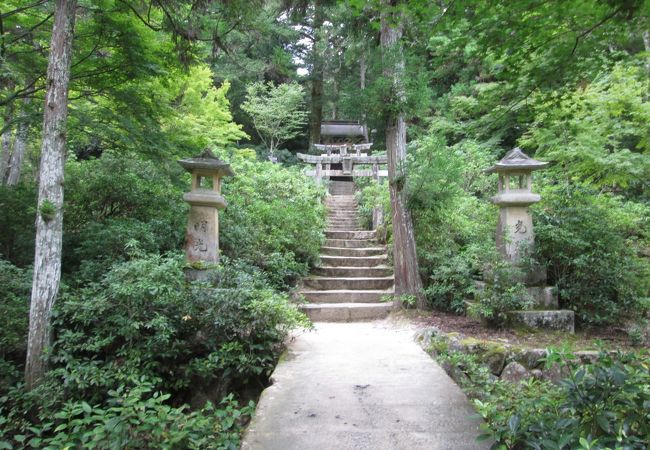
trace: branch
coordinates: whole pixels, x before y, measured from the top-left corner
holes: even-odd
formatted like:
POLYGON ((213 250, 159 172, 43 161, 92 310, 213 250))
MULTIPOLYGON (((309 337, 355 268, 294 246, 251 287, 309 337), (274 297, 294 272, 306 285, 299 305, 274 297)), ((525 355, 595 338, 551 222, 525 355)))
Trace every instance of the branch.
POLYGON ((622 5, 615 10, 597 23, 580 34, 576 37, 575 42, 573 48, 571 52, 571 56, 573 56, 578 46, 581 39, 587 36, 593 32, 597 28, 601 26, 614 17, 620 12, 622 11, 623 7, 622 5))
POLYGON ((124 0, 119 0, 122 4, 126 5, 144 25, 156 32, 161 31, 161 28, 153 25, 150 23, 149 18, 150 9, 149 7, 148 15, 147 19, 141 16, 139 12, 128 2, 124 0))
POLYGON ((50 13, 47 17, 23 33, 15 37, 9 44, 13 44, 24 37, 28 35, 37 28, 47 22, 51 18, 53 17, 54 13, 50 13))
POLYGON ((13 15, 27 10, 36 7, 40 6, 46 3, 47 3, 48 0, 41 0, 37 2, 30 5, 27 5, 8 12, 6 13, 0 14, 0 18, 3 19, 7 18, 13 15))

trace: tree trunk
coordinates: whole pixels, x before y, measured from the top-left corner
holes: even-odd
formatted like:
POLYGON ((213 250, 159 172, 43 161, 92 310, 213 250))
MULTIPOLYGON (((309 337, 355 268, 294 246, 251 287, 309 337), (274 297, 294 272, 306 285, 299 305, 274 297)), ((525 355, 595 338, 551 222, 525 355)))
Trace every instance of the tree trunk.
POLYGON ((322 50, 322 41, 321 30, 324 20, 324 14, 321 0, 315 0, 314 5, 314 13, 313 28, 314 38, 312 54, 313 61, 311 93, 310 126, 310 149, 315 144, 320 143, 320 132, 322 119, 323 99, 323 82, 324 76, 323 72, 324 68, 322 50))
POLYGON ((9 172, 7 178, 6 184, 12 186, 18 184, 21 174, 22 166, 24 158, 29 128, 28 115, 28 109, 31 102, 31 97, 27 96, 23 101, 23 108, 20 114, 18 125, 9 167, 9 172))
POLYGON ((38 207, 36 222, 36 235, 34 269, 30 309, 28 344, 25 372, 26 388, 29 390, 38 385, 47 369, 47 361, 45 353, 50 343, 50 323, 51 311, 59 289, 61 269, 63 186, 68 94, 76 0, 56 0, 47 74, 39 180, 38 207))
POLYGON ((3 119, 3 123, 4 131, 0 138, 1 153, 0 158, 0 184, 4 184, 8 172, 11 155, 12 127, 8 125, 12 121, 13 107, 13 102, 6 106, 5 116, 3 119))
POLYGON ((645 30, 643 33, 643 45, 647 54, 646 56, 646 60, 645 67, 648 72, 648 75, 650 75, 650 31, 645 30))
MULTIPOLYGON (((391 107, 386 111, 386 147, 388 162, 388 174, 393 226, 393 255, 395 275, 395 295, 414 295, 418 309, 426 307, 418 265, 412 218, 406 204, 405 180, 406 144, 406 128, 404 112, 397 108, 391 107)), ((403 104, 405 96, 403 81, 404 71, 404 62, 399 41, 402 36, 401 13, 394 8, 400 2, 395 0, 384 0, 382 5, 381 22, 381 44, 384 76, 392 82, 391 98, 386 99, 388 105, 403 104)))
MULTIPOLYGON (((366 63, 365 50, 365 46, 362 50, 362 53, 360 57, 360 67, 359 65, 360 73, 359 71, 360 79, 360 89, 363 93, 366 87, 366 74, 367 70, 366 63)), ((367 113, 364 108, 364 110, 362 113, 362 118, 363 130, 364 138, 365 142, 369 142, 369 136, 367 122, 367 113)))

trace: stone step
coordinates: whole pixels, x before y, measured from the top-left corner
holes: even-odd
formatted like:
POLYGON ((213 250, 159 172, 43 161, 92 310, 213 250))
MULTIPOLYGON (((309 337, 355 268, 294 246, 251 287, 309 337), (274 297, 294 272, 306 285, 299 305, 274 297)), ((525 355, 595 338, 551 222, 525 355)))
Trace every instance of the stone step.
POLYGON ((351 217, 334 217, 330 216, 329 218, 328 216, 328 221, 332 223, 347 223, 354 222, 354 223, 358 222, 358 217, 355 216, 351 217))
POLYGON ((325 233, 326 238, 331 239, 343 239, 347 240, 358 239, 376 239, 376 231, 369 231, 365 230, 361 231, 352 231, 330 230, 326 230, 325 233))
POLYGON ((300 308, 312 321, 317 322, 321 321, 330 322, 345 322, 354 321, 383 319, 392 311, 393 307, 392 301, 387 303, 350 303, 328 304, 312 304, 302 305, 300 308))
POLYGON ((372 256, 381 255, 386 253, 386 247, 377 247, 357 248, 335 247, 321 247, 321 255, 336 256, 348 256, 353 257, 372 256))
POLYGON ((364 231, 357 225, 339 225, 335 226, 330 226, 329 229, 336 231, 364 231))
POLYGON ((328 213, 327 216, 329 218, 358 218, 359 214, 355 211, 356 212, 344 212, 328 213))
POLYGON ((358 205, 356 204, 338 204, 326 203, 326 208, 330 211, 339 211, 344 212, 357 211, 358 209, 358 205))
POLYGON ((338 209, 328 209, 328 216, 341 216, 358 215, 358 208, 350 208, 340 209, 336 208, 338 209))
POLYGON ((382 303, 382 300, 388 297, 394 296, 394 289, 382 290, 308 290, 306 289, 299 292, 309 303, 326 303, 330 304, 335 303, 382 303))
POLYGON ((350 220, 358 220, 359 217, 358 214, 348 214, 342 215, 344 214, 337 215, 331 214, 326 217, 330 220, 341 220, 345 221, 350 220))
POLYGON ((322 267, 375 267, 381 265, 386 265, 388 261, 387 255, 372 256, 366 257, 353 257, 331 256, 324 255, 320 258, 322 267))
POLYGON ((357 248, 361 248, 374 247, 378 246, 377 240, 371 239, 361 239, 357 240, 353 239, 326 239, 324 245, 324 246, 329 247, 336 247, 357 248))
POLYGON ((359 226, 359 222, 355 220, 356 221, 328 221, 328 228, 341 227, 351 227, 358 228, 359 226))
POLYGON ((305 287, 318 290, 385 290, 391 288, 394 284, 394 279, 391 275, 390 277, 372 278, 361 278, 353 277, 349 278, 335 277, 307 277, 302 280, 305 287))
POLYGON ((367 277, 388 277, 393 275, 393 269, 387 266, 383 267, 379 266, 375 267, 344 267, 317 267, 313 269, 312 273, 317 276, 326 277, 345 277, 349 278, 356 277, 362 278, 367 277))
POLYGON ((348 214, 328 214, 327 217, 328 219, 347 220, 353 219, 355 220, 359 218, 359 215, 356 213, 352 213, 348 214))

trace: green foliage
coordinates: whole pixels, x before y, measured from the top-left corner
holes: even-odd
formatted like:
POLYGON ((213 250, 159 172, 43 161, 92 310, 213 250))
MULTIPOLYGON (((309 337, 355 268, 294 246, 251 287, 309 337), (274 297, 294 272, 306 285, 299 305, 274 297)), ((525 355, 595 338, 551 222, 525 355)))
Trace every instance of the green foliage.
MULTIPOLYGON (((215 271, 220 288, 186 283, 183 272, 184 256, 143 255, 131 245, 133 260, 114 264, 100 281, 67 292, 58 300, 54 314, 54 344, 50 354, 51 368, 44 383, 27 394, 20 385, 9 387, 10 378, 3 379, 0 401, 0 441, 31 442, 37 448, 59 448, 62 444, 99 448, 237 448, 241 420, 252 411, 250 406, 241 411, 227 392, 240 391, 247 385, 264 382, 274 368, 289 331, 298 326, 308 326, 308 321, 287 298, 271 288, 262 272, 242 262, 230 262, 226 257, 215 271), (227 398, 219 410, 209 406, 189 413, 186 408, 166 405, 168 398, 177 406, 198 396, 215 401, 227 398), (30 422, 30 411, 38 414, 40 425, 30 422)), ((27 285, 19 284, 19 270, 3 264, 0 276, 12 277, 8 300, 23 301, 16 306, 25 314, 27 285)), ((2 330, 3 345, 23 346, 26 321, 19 322, 20 311, 8 310, 14 327, 2 330)), ((1 367, 3 377, 17 376, 4 363, 1 367)))
POLYGON ((53 220, 55 217, 57 209, 56 205, 48 199, 44 199, 41 203, 38 211, 42 219, 46 222, 53 220))
POLYGON ((492 266, 486 269, 486 280, 485 287, 477 291, 477 301, 471 305, 468 312, 485 320, 490 326, 501 327, 507 324, 509 319, 508 311, 525 310, 533 307, 533 300, 528 294, 524 285, 519 281, 523 277, 520 269, 507 262, 497 260, 492 266))
POLYGON ((298 135, 306 122, 306 113, 304 103, 304 92, 302 87, 295 82, 276 85, 269 83, 256 82, 248 86, 246 100, 240 107, 251 117, 256 131, 269 150, 272 156, 280 144, 298 135))
POLYGON ((437 346, 436 357, 446 370, 451 372, 471 399, 480 415, 486 422, 482 427, 484 434, 479 438, 495 440, 494 448, 505 449, 531 448, 540 450, 585 448, 604 449, 624 448, 643 449, 650 443, 649 416, 650 412, 649 361, 647 353, 610 355, 603 351, 593 364, 583 364, 567 350, 549 350, 546 368, 565 374, 565 378, 556 384, 533 378, 517 383, 511 383, 494 378, 480 361, 478 356, 449 350, 445 347, 437 346))
POLYGON ((493 236, 495 213, 489 203, 476 197, 489 192, 489 183, 481 171, 489 154, 486 149, 470 141, 449 147, 438 131, 433 130, 414 142, 410 150, 407 187, 409 203, 414 223, 421 272, 423 276, 425 293, 430 304, 437 309, 461 313, 466 309, 466 301, 473 297, 475 289, 475 279, 480 278, 483 266, 492 256, 494 247, 493 236))
POLYGON ((34 255, 35 216, 37 192, 35 184, 25 183, 13 187, 5 186, 0 186, 0 208, 3 212, 0 216, 0 254, 9 261, 20 267, 24 267, 33 263, 34 255))
POLYGON ((172 163, 158 164, 133 157, 119 156, 107 152, 100 158, 83 161, 68 161, 66 168, 66 187, 64 233, 64 271, 70 275, 73 271, 76 281, 85 282, 96 280, 116 261, 123 261, 129 257, 125 242, 136 241, 139 249, 148 253, 176 250, 183 244, 187 205, 182 201, 184 174, 181 168, 172 163))
POLYGON ((525 382, 517 386, 502 387, 495 389, 488 401, 475 401, 475 405, 488 424, 485 434, 510 448, 518 448, 522 445, 536 449, 548 449, 593 448, 597 449, 616 448, 645 449, 650 442, 649 413, 648 402, 650 398, 648 363, 647 355, 618 354, 611 356, 602 352, 594 364, 580 364, 571 354, 551 352, 547 360, 547 365, 558 364, 569 374, 558 386, 532 381, 525 382))
POLYGON ((17 381, 22 374, 17 369, 20 365, 26 351, 27 332, 32 274, 30 270, 21 269, 4 260, 0 259, 0 312, 0 393, 17 381))
MULTIPOLYGON (((205 449, 233 450, 239 448, 243 421, 253 414, 254 404, 241 408, 232 395, 225 397, 217 409, 209 402, 199 410, 188 412, 186 406, 173 407, 165 403, 171 395, 155 391, 153 386, 142 379, 139 384, 131 388, 119 387, 108 392, 108 398, 104 403, 92 405, 83 400, 67 401, 53 416, 47 417, 38 425, 30 427, 25 434, 14 434, 11 438, 17 445, 44 449, 79 448, 106 449, 205 449)), ((3 440, 5 448, 13 448, 8 440, 3 440)))
POLYGON ((154 255, 114 265, 101 281, 63 297, 58 305, 55 326, 57 333, 53 355, 56 376, 65 381, 66 389, 89 402, 101 400, 101 392, 124 384, 133 386, 143 375, 158 389, 177 394, 210 387, 218 391, 271 372, 289 328, 303 323, 301 316, 285 297, 277 294, 269 288, 259 272, 239 264, 231 265, 226 261, 220 268, 217 276, 222 282, 219 289, 207 290, 185 285, 182 269, 184 262, 182 257, 163 257, 154 255))
POLYGON ((212 74, 207 65, 195 65, 185 73, 176 73, 168 79, 158 79, 152 89, 165 94, 167 103, 174 108, 174 115, 163 122, 163 130, 172 135, 180 147, 188 152, 206 148, 225 148, 235 142, 249 137, 241 130, 241 126, 233 122, 230 110, 230 103, 226 96, 230 87, 229 82, 224 82, 220 88, 214 88, 212 74))
POLYGON ((647 131, 650 120, 650 103, 647 98, 650 88, 646 68, 640 67, 619 65, 610 72, 602 73, 592 82, 573 90, 556 92, 547 99, 538 99, 535 103, 535 120, 521 141, 523 145, 535 149, 537 155, 557 163, 558 176, 589 183, 597 188, 632 187, 640 188, 648 186, 647 181, 650 176, 650 138, 647 131))
POLYGON ((647 206, 630 202, 625 203, 615 196, 596 193, 592 189, 558 185, 544 190, 543 201, 536 210, 535 219, 539 254, 538 259, 548 266, 550 282, 558 287, 563 306, 574 310, 580 322, 587 324, 600 324, 613 323, 623 315, 636 315, 644 309, 642 299, 647 296, 649 287, 650 265, 647 260, 637 255, 638 250, 648 245, 647 225, 650 215, 647 206))
POLYGON ((222 190, 230 205, 220 214, 221 227, 220 245, 224 253, 234 259, 240 259, 263 270, 274 286, 285 289, 294 286, 298 278, 306 274, 309 266, 317 262, 325 226, 325 208, 322 201, 326 192, 303 175, 297 168, 288 168, 268 162, 258 162, 251 158, 234 155, 231 159, 237 176, 225 183, 222 190))

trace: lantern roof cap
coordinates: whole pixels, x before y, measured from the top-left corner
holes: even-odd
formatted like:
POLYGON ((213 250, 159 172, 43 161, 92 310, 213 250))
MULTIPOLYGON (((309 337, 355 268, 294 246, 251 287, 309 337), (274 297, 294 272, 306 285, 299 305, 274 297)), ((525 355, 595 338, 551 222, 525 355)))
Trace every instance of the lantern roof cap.
POLYGON ((235 176, 229 164, 221 160, 214 155, 211 150, 205 149, 200 155, 190 158, 179 160, 178 163, 185 169, 190 172, 197 170, 209 171, 221 176, 235 176))
POLYGON ((508 152, 502 159, 493 166, 485 170, 486 173, 503 172, 526 170, 530 171, 544 168, 550 163, 536 160, 525 154, 520 148, 516 147, 508 152))

